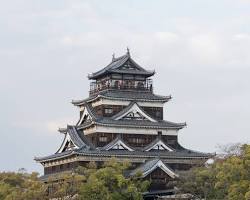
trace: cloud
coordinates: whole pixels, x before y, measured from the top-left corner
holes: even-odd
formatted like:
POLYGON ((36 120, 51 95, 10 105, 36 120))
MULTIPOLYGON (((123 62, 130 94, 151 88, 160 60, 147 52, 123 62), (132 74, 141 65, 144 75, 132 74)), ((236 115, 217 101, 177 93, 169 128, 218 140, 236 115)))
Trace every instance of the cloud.
POLYGON ((45 126, 50 133, 54 133, 54 132, 58 131, 58 128, 65 128, 68 124, 73 125, 71 124, 75 124, 77 123, 72 121, 74 120, 70 119, 57 119, 59 120, 50 121, 45 123, 45 126))
POLYGON ((200 61, 200 63, 207 64, 213 64, 219 61, 222 55, 221 54, 221 49, 219 41, 220 41, 220 38, 217 38, 218 36, 211 34, 203 34, 201 35, 195 35, 190 38, 188 42, 189 48, 191 52, 193 55, 193 59, 196 61, 200 61))
MULTIPOLYGON (((166 119, 188 122, 189 126, 179 137, 187 146, 206 151, 212 149, 216 143, 244 138, 249 139, 247 120, 250 112, 248 107, 249 97, 250 35, 250 12, 248 7, 236 1, 205 1, 201 3, 197 1, 183 1, 181 6, 175 1, 146 1, 142 4, 138 1, 109 1, 105 2, 76 0, 72 1, 53 1, 49 0, 39 1, 28 0, 26 1, 14 0, 5 2, 0 9, 3 16, 0 20, 1 27, 0 36, 1 49, 0 54, 1 69, 0 88, 2 97, 1 110, 1 121, 5 130, 3 134, 8 138, 10 129, 12 138, 22 138, 23 134, 31 141, 38 141, 34 146, 42 152, 50 153, 52 149, 56 148, 55 141, 61 142, 60 137, 56 135, 58 127, 65 127, 68 123, 72 124, 76 122, 66 116, 79 117, 79 112, 72 114, 71 109, 65 102, 74 97, 85 98, 89 87, 89 82, 85 77, 89 73, 99 70, 111 61, 111 56, 113 52, 118 56, 126 52, 126 47, 129 46, 132 57, 142 66, 148 69, 156 69, 157 74, 154 80, 156 91, 163 95, 171 93, 174 97, 173 101, 166 105, 166 119)), ((12 153, 18 157, 22 157, 22 153, 13 148, 12 153)), ((3 151, 10 145, 4 141, 1 146, 3 151)), ((3 163, 9 164, 9 157, 3 157, 3 163)), ((12 166, 23 166, 15 161, 12 166)), ((33 154, 28 147, 22 147, 33 154)), ((246 3, 250 0, 239 0, 246 3)))
POLYGON ((240 34, 236 34, 233 36, 233 40, 238 41, 246 41, 250 42, 250 34, 244 33, 238 33, 240 34))
POLYGON ((63 128, 67 126, 67 124, 75 124, 72 119, 66 118, 62 119, 60 119, 48 121, 41 122, 29 121, 19 121, 12 123, 12 126, 16 128, 25 129, 29 130, 34 134, 46 134, 48 135, 53 134, 53 135, 57 133, 58 129, 59 128, 63 128))
POLYGON ((124 30, 118 34, 114 29, 83 32, 79 34, 66 35, 60 38, 59 42, 62 46, 101 49, 109 47, 111 52, 126 48, 128 45, 131 49, 131 52, 139 52, 138 55, 146 62, 153 58, 162 56, 166 58, 164 61, 172 65, 176 65, 187 64, 195 66, 212 67, 241 67, 250 64, 250 60, 246 57, 250 56, 248 52, 244 50, 248 48, 248 41, 250 41, 250 36, 247 34, 239 34, 233 35, 219 30, 217 31, 209 32, 209 29, 199 33, 195 32, 186 34, 184 30, 175 32, 169 31, 159 31, 145 32, 129 30, 124 27, 124 30), (242 41, 246 41, 246 43, 242 43, 242 41), (145 55, 151 55, 149 57, 145 55))
POLYGON ((159 41, 159 42, 170 43, 178 41, 179 37, 178 35, 172 32, 155 32, 154 35, 155 35, 155 39, 159 41))

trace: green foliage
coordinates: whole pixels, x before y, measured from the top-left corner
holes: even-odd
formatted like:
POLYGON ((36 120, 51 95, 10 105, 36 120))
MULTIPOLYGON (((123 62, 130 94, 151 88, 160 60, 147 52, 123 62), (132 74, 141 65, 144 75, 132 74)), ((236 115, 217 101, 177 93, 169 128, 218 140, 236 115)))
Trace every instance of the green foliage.
POLYGON ((72 197, 76 194, 77 194, 83 181, 85 181, 85 177, 82 175, 72 172, 66 172, 64 173, 63 173, 59 176, 53 179, 53 178, 50 179, 46 185, 49 191, 50 191, 48 196, 51 198, 64 199, 64 197, 72 197))
POLYGON ((124 176, 125 172, 130 166, 129 162, 119 163, 113 159, 109 162, 105 163, 103 167, 98 169, 95 163, 91 163, 86 167, 80 167, 73 172, 66 172, 56 177, 51 177, 47 184, 39 181, 37 173, 27 174, 29 173, 0 173, 0 200, 46 200, 55 198, 59 200, 64 198, 79 200, 77 199, 99 200, 142 200, 142 192, 146 191, 148 185, 148 181, 143 181, 136 176, 132 178, 128 178, 124 176))
POLYGON ((41 200, 45 199, 46 200, 46 188, 44 184, 39 181, 38 180, 38 174, 36 173, 29 174, 13 173, 0 173, 0 199, 7 200, 41 200))
POLYGON ((222 158, 218 159, 212 164, 206 167, 196 168, 188 172, 183 174, 178 184, 182 192, 187 192, 195 195, 198 197, 208 199, 214 199, 245 200, 250 200, 250 145, 242 145, 241 148, 241 153, 237 154, 231 154, 222 158))
POLYGON ((129 168, 130 164, 128 162, 120 163, 116 162, 114 159, 109 162, 105 164, 105 168, 97 169, 91 173, 87 174, 87 180, 82 185, 79 195, 82 200, 92 199, 95 200, 143 200, 142 192, 145 192, 149 184, 148 181, 143 181, 138 178, 140 177, 127 178, 124 176, 125 170, 129 168))

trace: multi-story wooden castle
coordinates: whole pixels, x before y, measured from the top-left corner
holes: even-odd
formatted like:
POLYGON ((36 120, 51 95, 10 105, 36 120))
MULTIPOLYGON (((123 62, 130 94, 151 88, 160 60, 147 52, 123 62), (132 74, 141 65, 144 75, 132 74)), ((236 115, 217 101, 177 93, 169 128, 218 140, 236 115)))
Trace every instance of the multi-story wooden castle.
POLYGON ((188 170, 194 166, 203 164, 211 155, 190 150, 183 147, 178 143, 178 131, 186 126, 186 123, 174 123, 163 119, 163 110, 164 104, 170 100, 172 96, 161 96, 154 94, 152 80, 150 79, 156 72, 146 70, 136 63, 131 57, 128 50, 126 55, 116 58, 113 56, 112 62, 107 66, 99 71, 88 76, 91 81, 89 97, 83 100, 72 101, 73 105, 77 106, 80 111, 80 116, 78 122, 74 125, 69 125, 65 128, 59 129, 59 132, 65 135, 62 144, 56 153, 50 156, 35 158, 35 160, 43 165, 44 169, 44 175, 42 178, 45 182, 49 177, 62 172, 71 170, 93 161, 99 164, 109 160, 114 157, 119 161, 129 160, 133 167, 129 174, 132 175, 139 171, 142 173, 144 179, 151 179, 151 184, 149 192, 159 194, 171 190, 170 183, 178 177, 178 171, 188 170))

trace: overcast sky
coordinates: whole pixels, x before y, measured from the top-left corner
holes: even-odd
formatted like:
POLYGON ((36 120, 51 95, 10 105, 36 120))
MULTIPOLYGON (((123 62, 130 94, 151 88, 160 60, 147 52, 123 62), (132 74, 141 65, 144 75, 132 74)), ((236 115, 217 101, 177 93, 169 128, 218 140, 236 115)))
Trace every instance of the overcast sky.
POLYGON ((87 74, 98 70, 107 65, 111 60, 113 52, 118 56, 125 53, 128 45, 133 59, 147 69, 155 69, 157 73, 154 78, 155 93, 162 95, 172 95, 173 99, 165 105, 165 119, 176 122, 187 122, 188 126, 179 132, 179 142, 187 148, 207 152, 215 152, 217 144, 223 144, 250 141, 249 115, 250 111, 250 0, 242 0, 129 0, 125 1, 115 0, 98 1, 70 0, 0 0, 1 4, 0 11, 0 94, 0 123, 1 127, 0 152, 0 170, 16 170, 23 167, 30 171, 34 170, 42 172, 42 167, 33 160, 34 156, 42 156, 51 154, 57 151, 63 138, 57 131, 58 127, 64 127, 68 124, 75 124, 78 119, 79 110, 70 103, 72 99, 78 99, 87 98, 89 86, 87 74))

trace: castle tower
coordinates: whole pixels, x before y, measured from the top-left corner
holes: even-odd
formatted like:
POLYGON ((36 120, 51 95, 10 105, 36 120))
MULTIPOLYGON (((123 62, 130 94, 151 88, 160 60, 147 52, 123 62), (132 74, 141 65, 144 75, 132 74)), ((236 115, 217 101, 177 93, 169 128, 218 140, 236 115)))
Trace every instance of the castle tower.
POLYGON ((100 165, 114 157, 119 161, 129 160, 132 164, 132 168, 129 174, 132 175, 138 171, 142 172, 143 178, 151 180, 150 192, 157 193, 171 189, 170 183, 178 177, 178 172, 189 169, 194 166, 203 164, 212 155, 189 150, 183 147, 178 142, 178 131, 185 127, 187 123, 176 123, 164 120, 163 113, 164 104, 170 100, 172 96, 162 96, 154 94, 153 89, 153 83, 151 78, 156 72, 144 69, 132 59, 129 52, 124 55, 117 58, 113 56, 112 61, 109 65, 97 72, 91 74, 87 77, 91 80, 90 86, 89 97, 85 99, 71 102, 79 108, 80 116, 78 122, 74 125, 69 125, 65 128, 59 129, 59 132, 65 135, 62 144, 56 153, 50 156, 35 158, 35 160, 44 166, 44 175, 42 178, 45 182, 49 177, 62 172, 72 170, 79 166, 86 166, 87 163, 93 161, 100 165))

